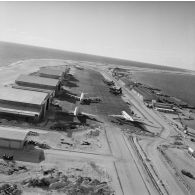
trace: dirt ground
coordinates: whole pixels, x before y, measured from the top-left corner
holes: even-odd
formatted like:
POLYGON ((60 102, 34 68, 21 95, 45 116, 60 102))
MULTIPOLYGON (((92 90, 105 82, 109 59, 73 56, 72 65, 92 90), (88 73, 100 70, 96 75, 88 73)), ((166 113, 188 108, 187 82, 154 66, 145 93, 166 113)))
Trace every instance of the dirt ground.
POLYGON ((73 151, 83 151, 87 152, 96 153, 108 154, 110 153, 105 134, 105 130, 103 128, 99 127, 93 129, 86 127, 81 127, 80 130, 76 129, 75 131, 71 133, 71 137, 67 136, 68 133, 54 131, 50 131, 46 133, 41 133, 37 136, 28 136, 28 140, 30 141, 31 140, 40 143, 44 143, 51 147, 53 149, 57 149, 73 151))
POLYGON ((43 162, 40 164, 34 164, 19 162, 14 163, 2 161, 0 163, 0 179, 1 185, 7 183, 7 182, 16 184, 20 190, 22 190, 23 194, 65 194, 68 188, 70 194, 78 194, 73 190, 80 189, 85 190, 85 193, 80 194, 89 194, 88 189, 92 189, 90 183, 94 181, 94 189, 105 189, 108 193, 100 192, 96 194, 114 194, 113 186, 117 183, 111 178, 115 175, 110 176, 110 172, 112 172, 113 167, 111 163, 106 167, 104 165, 91 161, 89 162, 67 159, 63 162, 57 161, 43 162), (43 181, 43 177, 51 182, 49 186, 43 184, 38 186, 34 183, 31 182, 37 180, 43 181), (81 184, 77 183, 78 179, 81 179, 81 184), (12 172, 10 171, 11 169, 15 170, 12 172), (59 178, 58 174, 62 174, 59 178), (63 185, 59 186, 62 183, 64 181, 63 185), (16 171, 17 166, 19 170, 16 171), (56 183, 59 185, 55 187, 56 183), (63 181, 62 177, 65 178, 63 181), (6 171, 5 168, 8 167, 6 171), (2 168, 4 170, 2 173, 2 168), (9 172, 7 171, 9 168, 9 172))
MULTIPOLYGON (((32 140, 35 142, 44 143, 51 147, 48 149, 43 149, 36 147, 32 150, 15 151, 15 150, 0 149, 0 156, 6 153, 14 155, 17 161, 15 166, 10 167, 7 165, 0 165, 0 171, 2 167, 9 171, 14 169, 13 175, 7 175, 4 171, 0 172, 0 178, 1 182, 8 181, 18 184, 21 189, 27 194, 61 194, 63 193, 72 194, 65 191, 48 188, 48 185, 41 187, 32 187, 29 183, 39 180, 45 181, 44 171, 55 169, 54 173, 47 175, 57 177, 57 186, 62 184, 68 187, 80 189, 82 183, 82 190, 89 190, 91 183, 85 183, 89 176, 91 181, 96 180, 98 187, 102 190, 108 190, 110 195, 114 193, 118 195, 123 194, 154 194, 148 184, 143 178, 143 170, 138 167, 137 160, 133 151, 125 140, 126 140, 124 135, 140 137, 139 142, 143 149, 147 149, 154 148, 155 136, 159 135, 160 128, 149 128, 158 133, 154 135, 145 128, 131 124, 121 124, 112 118, 107 116, 111 114, 121 114, 122 109, 128 113, 132 110, 137 115, 144 118, 147 112, 140 110, 133 106, 130 98, 123 96, 115 96, 109 92, 109 87, 103 81, 103 76, 94 70, 99 66, 103 67, 106 64, 100 64, 88 62, 80 62, 60 60, 29 60, 13 64, 0 72, 0 84, 7 85, 13 83, 15 78, 20 74, 36 73, 39 67, 44 66, 49 66, 58 69, 64 68, 64 65, 82 65, 84 69, 76 68, 71 69, 74 74, 66 81, 62 82, 70 93, 80 96, 81 92, 87 93, 86 96, 97 97, 101 98, 103 102, 97 103, 92 103, 89 105, 80 105, 72 99, 67 97, 63 94, 57 98, 62 106, 61 111, 52 105, 49 113, 43 122, 35 125, 25 122, 18 123, 17 120, 0 120, 1 124, 7 124, 13 126, 21 126, 24 128, 29 128, 40 133, 36 136, 29 136, 27 140, 32 140), (85 125, 80 121, 76 121, 66 113, 73 111, 76 106, 79 106, 80 110, 84 112, 96 115, 97 120, 91 120, 87 119, 85 125), (74 125, 74 128, 55 129, 56 125, 74 125), (77 187, 78 181, 79 177, 82 177, 82 181, 77 187), (43 154, 43 158, 39 159, 39 153, 43 154), (66 178, 68 182, 64 183, 66 178)), ((165 142, 170 145, 177 141, 184 145, 183 140, 179 140, 177 131, 170 131, 165 142)), ((176 151, 176 145, 166 152, 171 158, 174 157, 179 161, 186 156, 176 151)), ((156 150, 152 150, 152 152, 144 151, 151 155, 147 158, 152 160, 154 154, 156 154, 156 150)), ((175 165, 180 168, 186 164, 178 161, 175 165)), ((186 155, 186 149, 179 145, 179 152, 183 151, 186 155)), ((189 181, 190 185, 194 185, 193 181, 189 181)), ((195 167, 188 165, 189 169, 195 167)), ((99 195, 105 194, 101 192, 99 195)), ((88 192, 83 194, 89 194, 88 192)))
MULTIPOLYGON (((117 177, 116 169, 112 161, 107 162, 103 161, 104 157, 101 157, 101 161, 96 160, 95 162, 100 164, 101 170, 97 169, 99 165, 95 165, 92 157, 92 161, 85 157, 81 164, 80 155, 83 153, 78 153, 78 159, 75 159, 74 154, 67 158, 63 157, 59 159, 59 155, 64 153, 56 154, 55 150, 60 152, 67 151, 75 151, 77 152, 82 151, 87 153, 104 154, 110 155, 110 150, 108 146, 106 135, 104 127, 104 122, 111 122, 107 115, 110 114, 120 114, 121 110, 129 111, 122 99, 118 96, 114 96, 109 93, 109 89, 102 80, 103 78, 100 74, 92 70, 83 70, 75 69, 75 73, 74 78, 66 84, 72 93, 80 95, 81 91, 87 92, 89 96, 97 96, 102 98, 102 102, 98 104, 84 105, 80 106, 81 110, 88 113, 97 115, 99 122, 87 120, 88 126, 80 126, 73 131, 71 137, 67 136, 68 132, 63 132, 52 130, 43 133, 39 133, 39 136, 33 136, 28 138, 30 139, 48 144, 51 148, 51 154, 49 150, 43 150, 44 158, 42 162, 33 161, 37 153, 33 151, 18 151, 1 149, 1 155, 8 153, 15 156, 16 159, 20 160, 18 163, 23 161, 24 165, 29 167, 28 171, 14 173, 12 176, 2 175, 1 179, 5 181, 9 181, 13 183, 17 183, 22 179, 40 175, 42 165, 43 166, 49 166, 56 167, 64 172, 68 171, 73 175, 77 175, 77 171, 83 176, 89 176, 102 181, 106 180, 111 188, 113 188, 116 194, 121 194, 121 191, 117 177), (93 131, 97 131, 95 136, 93 131), (96 171, 93 173, 93 168, 96 171), (26 158, 22 157, 26 155, 26 158), (80 171, 81 168, 84 171, 80 171)), ((22 62, 15 64, 18 68, 17 70, 14 65, 7 68, 1 78, 0 83, 5 84, 10 84, 20 74, 28 74, 36 71, 41 66, 55 66, 65 64, 65 61, 51 60, 48 65, 47 60, 29 60, 31 61, 22 62)), ((41 129, 46 130, 45 126, 49 125, 50 121, 44 122, 35 126, 26 122, 18 123, 17 120, 9 120, 1 119, 2 124, 5 124, 17 126, 21 126, 24 128, 41 129)), ((19 184, 25 193, 32 194, 35 192, 43 194, 48 192, 38 188, 30 188, 22 186, 19 184)), ((74 102, 62 100, 68 111, 73 110, 77 104, 74 102)), ((67 119, 62 116, 61 120, 67 119)), ((56 192, 52 193, 56 195, 56 192)), ((49 114, 48 118, 51 117, 49 114)), ((1 70, 0 74, 2 74, 1 70)))
POLYGON ((165 150, 165 155, 167 155, 167 156, 170 161, 169 163, 172 164, 168 166, 172 166, 172 172, 174 169, 175 174, 177 174, 181 177, 183 181, 189 189, 189 190, 193 195, 193 193, 195 190, 195 167, 194 158, 188 154, 187 149, 185 149, 178 147, 172 148, 172 147, 165 150), (182 174, 181 170, 184 170, 190 172, 194 177, 194 179, 182 174))

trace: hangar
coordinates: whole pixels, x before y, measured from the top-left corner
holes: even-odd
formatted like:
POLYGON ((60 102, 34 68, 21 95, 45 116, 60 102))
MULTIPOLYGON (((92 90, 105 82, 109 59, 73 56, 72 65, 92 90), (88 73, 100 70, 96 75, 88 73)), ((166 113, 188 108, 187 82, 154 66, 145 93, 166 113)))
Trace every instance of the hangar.
POLYGON ((39 92, 35 91, 31 91, 6 87, 2 87, 1 89, 0 87, 0 112, 1 114, 10 115, 20 116, 25 117, 28 121, 28 119, 32 119, 34 121, 39 121, 41 118, 45 117, 46 112, 49 108, 50 99, 50 95, 47 93, 39 92))
POLYGON ((16 129, 14 129, 14 130, 8 127, 0 127, 0 147, 2 147, 12 149, 23 149, 24 144, 29 132, 29 131, 21 129, 22 130, 16 129))
POLYGON ((41 77, 37 76, 27 75, 20 75, 15 81, 15 82, 18 86, 12 87, 16 88, 20 88, 24 89, 38 91, 35 89, 38 89, 40 91, 47 92, 44 90, 50 90, 50 92, 53 91, 54 95, 55 96, 60 90, 61 84, 59 79, 54 79, 41 77), (18 87, 19 86, 21 87, 18 87))
POLYGON ((41 69, 40 67, 39 73, 38 71, 40 77, 43 77, 57 79, 62 80, 64 78, 65 74, 65 69, 64 71, 62 70, 58 70, 53 68, 43 67, 41 69))
POLYGON ((151 103, 153 100, 157 100, 157 98, 154 94, 150 93, 150 91, 143 87, 137 86, 138 87, 134 87, 132 90, 132 92, 133 92, 143 101, 148 103, 149 102, 151 103))
POLYGON ((37 88, 31 87, 22 86, 22 85, 13 84, 12 87, 12 88, 19 89, 27 90, 32 91, 36 91, 45 93, 49 93, 48 94, 51 98, 55 96, 55 91, 51 90, 37 88))

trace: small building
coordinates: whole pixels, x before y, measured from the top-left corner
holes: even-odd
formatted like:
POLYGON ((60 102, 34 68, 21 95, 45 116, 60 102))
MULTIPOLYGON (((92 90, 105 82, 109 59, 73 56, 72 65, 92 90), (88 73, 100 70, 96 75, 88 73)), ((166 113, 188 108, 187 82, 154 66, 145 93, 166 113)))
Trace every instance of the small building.
POLYGON ((51 97, 50 100, 52 100, 52 99, 55 95, 55 91, 51 90, 36 88, 32 87, 28 87, 15 84, 14 84, 10 87, 17 89, 27 90, 32 91, 36 91, 46 93, 51 97))
POLYGON ((65 74, 65 68, 63 72, 63 70, 59 70, 52 68, 45 67, 41 67, 39 71, 38 72, 40 77, 52 78, 55 79, 62 80, 64 78, 65 74))
POLYGON ((43 118, 44 118, 46 113, 49 108, 50 101, 50 97, 48 93, 39 92, 35 91, 31 91, 6 87, 2 87, 1 89, 0 87, 0 114, 9 115, 11 115, 25 117, 27 120, 30 119, 34 121, 38 121, 43 118))
MULTIPOLYGON (((39 91, 47 92, 44 90, 49 90, 54 92, 54 96, 55 95, 60 91, 61 84, 59 79, 54 79, 41 77, 37 76, 27 75, 20 75, 15 81, 15 83, 19 86, 25 87, 23 88, 24 90, 26 86, 29 91, 32 88, 33 91, 36 91, 36 89, 39 89, 39 91)), ((19 87, 14 87, 14 86, 12 87, 17 88, 19 87)))
POLYGON ((154 107, 168 109, 173 109, 173 105, 171 104, 158 102, 154 102, 153 105, 154 107))
POLYGON ((23 149, 24 145, 25 142, 28 135, 29 131, 21 129, 22 130, 16 129, 14 129, 14 130, 8 127, 0 127, 0 147, 12 149, 23 149))
POLYGON ((149 90, 148 90, 145 88, 137 86, 136 86, 134 87, 133 87, 132 91, 143 101, 147 103, 151 103, 153 100, 157 100, 157 97, 153 94, 150 93, 149 90))
POLYGON ((166 108, 156 107, 154 109, 161 112, 168 113, 176 114, 178 112, 175 110, 170 108, 166 108))

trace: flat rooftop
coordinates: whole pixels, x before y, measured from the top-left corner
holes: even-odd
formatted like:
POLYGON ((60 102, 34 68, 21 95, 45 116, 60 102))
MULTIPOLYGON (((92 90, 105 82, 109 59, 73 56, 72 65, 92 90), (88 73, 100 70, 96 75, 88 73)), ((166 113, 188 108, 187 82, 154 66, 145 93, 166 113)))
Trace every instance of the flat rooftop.
POLYGON ((31 91, 19 89, 16 89, 8 87, 0 87, 0 100, 15 102, 25 103, 32 104, 41 105, 48 96, 48 93, 39 92, 35 91, 31 91))
POLYGON ((134 87, 134 91, 135 90, 142 95, 144 95, 142 96, 146 99, 152 100, 153 98, 154 100, 157 98, 146 89, 142 87, 134 87))
POLYGON ((14 127, 14 129, 10 127, 2 127, 1 125, 0 130, 0 139, 14 140, 19 141, 24 141, 29 131, 27 130, 22 129, 20 130, 14 127))
POLYGON ((39 73, 41 74, 52 75, 61 77, 65 71, 64 69, 64 71, 55 69, 42 67, 41 69, 40 67, 39 73))
POLYGON ((42 77, 37 76, 25 75, 21 75, 16 79, 16 83, 18 82, 22 82, 32 84, 44 85, 49 86, 56 87, 58 85, 59 81, 58 79, 53 79, 42 77))
POLYGON ((0 113, 7 113, 19 115, 28 116, 34 117, 35 115, 39 116, 40 114, 40 108, 36 108, 33 106, 27 106, 29 107, 25 106, 11 105, 7 103, 1 103, 0 101, 0 113))
POLYGON ((37 88, 33 87, 23 86, 15 84, 11 86, 13 87, 11 88, 20 89, 34 91, 42 92, 47 93, 51 95, 55 92, 52 90, 41 88, 37 88))

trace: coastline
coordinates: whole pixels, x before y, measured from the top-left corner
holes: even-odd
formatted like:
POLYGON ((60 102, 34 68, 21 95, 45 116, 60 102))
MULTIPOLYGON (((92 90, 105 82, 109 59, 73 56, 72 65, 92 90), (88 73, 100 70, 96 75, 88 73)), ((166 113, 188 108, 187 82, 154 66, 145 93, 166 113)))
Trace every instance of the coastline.
POLYGON ((160 72, 156 73, 157 72, 139 71, 134 71, 132 74, 133 80, 147 85, 152 87, 153 88, 157 88, 159 89, 166 94, 172 96, 181 100, 187 103, 192 106, 195 106, 195 91, 192 89, 195 85, 195 75, 187 74, 183 74, 178 77, 177 74, 173 73, 164 73, 160 72))
MULTIPOLYGON (((147 75, 148 71, 134 71, 131 76, 132 76, 133 80, 140 83, 144 84, 153 88, 161 90, 164 93, 173 97, 180 99, 185 102, 186 102, 190 105, 195 106, 194 102, 191 103, 191 101, 186 101, 186 98, 184 98, 178 97, 177 92, 175 95, 175 90, 177 90, 178 89, 174 87, 176 86, 172 86, 172 84, 167 85, 169 88, 169 90, 166 90, 166 86, 164 84, 162 88, 159 84, 161 82, 154 82, 157 81, 153 78, 152 77, 146 78, 146 73, 147 75), (172 92, 171 94, 169 93, 172 88, 172 92)), ((194 130, 195 130, 195 120, 187 120, 183 119, 182 122, 190 128, 194 130)), ((187 90, 188 91, 192 92, 194 90, 190 90, 190 86, 187 88, 185 88, 185 94, 188 99, 190 95, 186 95, 187 90)), ((180 93, 184 93, 181 91, 183 90, 181 85, 179 85, 180 89, 180 93)), ((152 74, 156 74, 156 72, 150 72, 150 77, 152 74)), ((169 73, 170 75, 173 74, 177 75, 177 73, 169 73)), ((194 95, 192 98, 193 99, 195 99, 195 92, 194 95)), ((161 74, 159 78, 158 76, 159 80, 161 76, 162 77, 163 77, 161 74)), ((193 74, 194 78, 194 83, 195 81, 195 77, 193 74)), ((160 74, 160 72, 157 73, 160 74)), ((191 76, 193 75, 188 75, 191 76)), ((167 74, 166 72, 165 74, 167 74)), ((192 85, 191 87, 193 87, 192 85)), ((162 83, 163 85, 163 82, 162 83)))

